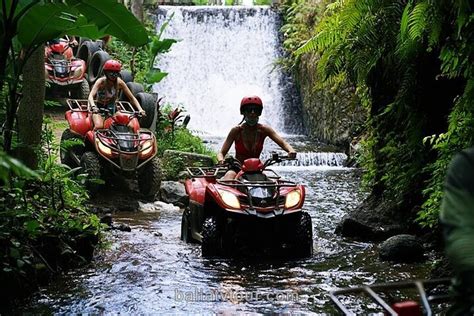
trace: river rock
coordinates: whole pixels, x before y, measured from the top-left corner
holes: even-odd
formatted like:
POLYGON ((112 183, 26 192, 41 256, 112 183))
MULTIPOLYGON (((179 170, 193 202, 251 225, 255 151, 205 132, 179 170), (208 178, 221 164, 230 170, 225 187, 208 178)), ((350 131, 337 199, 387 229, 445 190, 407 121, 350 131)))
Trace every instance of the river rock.
POLYGON ((399 225, 388 225, 382 226, 377 223, 365 222, 359 219, 355 218, 350 215, 346 215, 336 227, 335 233, 344 237, 353 238, 366 241, 380 241, 399 233, 403 230, 399 225))
POLYGON ((184 207, 188 204, 189 198, 185 191, 184 185, 180 182, 168 181, 163 181, 160 188, 161 194, 161 200, 167 203, 171 203, 172 204, 180 207, 184 207))
POLYGON ((381 260, 386 261, 404 262, 405 263, 415 262, 423 260, 424 256, 424 251, 423 247, 421 243, 415 236, 406 234, 401 234, 389 238, 380 245, 379 256, 381 260))

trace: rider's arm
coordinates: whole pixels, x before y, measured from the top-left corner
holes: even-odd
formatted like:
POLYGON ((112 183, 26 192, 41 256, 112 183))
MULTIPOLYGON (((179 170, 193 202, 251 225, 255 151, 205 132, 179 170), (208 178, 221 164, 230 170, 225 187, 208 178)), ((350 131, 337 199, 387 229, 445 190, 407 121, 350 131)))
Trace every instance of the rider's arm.
POLYGON ((223 144, 221 149, 219 153, 217 155, 217 159, 220 164, 221 164, 224 162, 224 158, 226 154, 227 154, 235 139, 235 135, 236 135, 239 129, 238 127, 233 127, 235 128, 232 128, 223 144))
POLYGON ((131 102, 134 107, 141 113, 144 115, 146 115, 145 111, 143 109, 140 105, 138 101, 132 93, 128 87, 125 83, 121 78, 117 78, 119 86, 131 102))
POLYGON ((268 126, 263 126, 264 130, 268 137, 269 137, 276 143, 284 150, 288 153, 289 157, 294 158, 296 158, 296 152, 291 145, 286 142, 275 130, 268 126))
POLYGON ((103 78, 99 78, 95 83, 92 88, 92 89, 89 94, 88 101, 89 110, 93 111, 98 109, 94 101, 94 97, 96 96, 99 89, 103 81, 103 78))

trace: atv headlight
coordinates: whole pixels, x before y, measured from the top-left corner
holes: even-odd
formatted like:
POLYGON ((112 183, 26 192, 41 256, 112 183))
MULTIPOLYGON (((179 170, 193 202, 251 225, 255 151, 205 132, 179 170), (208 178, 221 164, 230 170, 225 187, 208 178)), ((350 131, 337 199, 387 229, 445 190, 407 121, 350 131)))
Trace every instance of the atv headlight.
POLYGON ((80 66, 76 68, 73 72, 73 78, 79 78, 81 76, 82 72, 82 66, 80 66))
POLYGON ((286 197, 285 204, 285 208, 289 209, 299 204, 299 203, 301 199, 301 194, 299 190, 292 190, 286 197))
POLYGON ((110 155, 112 154, 112 150, 108 147, 103 144, 100 140, 96 140, 97 148, 98 146, 99 151, 106 155, 110 155))
POLYGON ((152 152, 153 148, 153 142, 152 140, 149 140, 145 141, 142 147, 144 150, 139 153, 143 156, 146 156, 152 152))
POLYGON ((240 203, 237 197, 233 194, 227 191, 221 190, 219 190, 219 193, 224 203, 231 208, 240 209, 240 203))

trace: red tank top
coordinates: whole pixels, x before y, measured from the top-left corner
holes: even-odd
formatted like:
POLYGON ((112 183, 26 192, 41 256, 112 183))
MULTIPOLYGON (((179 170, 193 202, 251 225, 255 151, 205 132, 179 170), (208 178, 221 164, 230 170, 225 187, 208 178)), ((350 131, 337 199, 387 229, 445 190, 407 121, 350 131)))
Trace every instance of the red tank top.
POLYGON ((251 158, 259 158, 262 151, 265 138, 261 130, 261 126, 259 123, 257 126, 257 130, 253 147, 249 149, 245 147, 243 139, 243 127, 239 125, 240 131, 238 137, 235 141, 235 147, 236 157, 242 164, 245 159, 251 158))

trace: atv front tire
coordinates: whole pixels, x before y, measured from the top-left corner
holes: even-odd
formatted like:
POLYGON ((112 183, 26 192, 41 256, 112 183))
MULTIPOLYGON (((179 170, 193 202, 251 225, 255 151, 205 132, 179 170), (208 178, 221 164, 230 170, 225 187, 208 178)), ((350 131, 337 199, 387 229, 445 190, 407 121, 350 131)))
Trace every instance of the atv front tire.
POLYGON ((309 257, 312 255, 313 251, 312 223, 311 217, 307 212, 302 212, 296 228, 295 235, 294 245, 295 249, 295 254, 300 257, 309 257))
POLYGON ((202 229, 202 243, 201 248, 203 257, 210 257, 218 255, 219 251, 220 238, 217 223, 217 219, 212 216, 207 218, 204 222, 202 229))
POLYGON ((78 136, 70 131, 70 129, 67 129, 62 132, 60 143, 60 159, 61 163, 68 166, 72 168, 78 167, 76 160, 72 157, 72 153, 73 154, 80 158, 84 149, 84 146, 79 144, 74 144, 66 145, 64 142, 74 140, 82 140, 78 136))
POLYGON ((86 182, 86 187, 93 197, 99 190, 102 184, 96 182, 96 180, 101 179, 102 173, 102 167, 98 155, 94 152, 88 151, 83 154, 81 158, 80 164, 82 171, 88 175, 86 182))
POLYGON ((151 160, 143 167, 138 176, 138 184, 140 192, 148 199, 154 199, 155 195, 159 192, 161 184, 161 164, 159 159, 156 156, 151 160))

